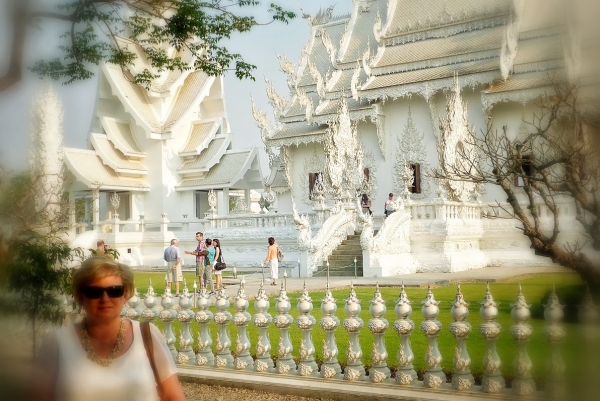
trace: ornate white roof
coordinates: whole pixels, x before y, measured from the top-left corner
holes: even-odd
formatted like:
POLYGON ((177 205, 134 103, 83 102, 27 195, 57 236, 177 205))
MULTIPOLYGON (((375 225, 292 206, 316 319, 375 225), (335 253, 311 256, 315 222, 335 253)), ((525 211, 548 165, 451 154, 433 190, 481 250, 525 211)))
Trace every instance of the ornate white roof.
POLYGON ((183 156, 198 154, 207 147, 210 142, 214 137, 221 125, 220 119, 208 122, 198 122, 193 124, 187 142, 179 153, 183 156))
POLYGON ((200 154, 190 159, 184 161, 182 165, 178 168, 178 172, 182 174, 201 171, 207 171, 214 165, 220 161, 221 156, 227 149, 231 141, 230 136, 219 138, 217 138, 211 141, 207 149, 203 150, 200 154))
POLYGON ((192 72, 186 77, 185 82, 173 100, 169 111, 165 118, 160 117, 161 113, 154 109, 153 103, 145 89, 131 82, 131 77, 127 77, 119 67, 107 64, 103 64, 102 68, 112 88, 113 94, 117 96, 130 114, 135 118, 138 123, 152 132, 161 134, 169 133, 175 123, 189 110, 197 108, 203 97, 207 94, 214 77, 209 77, 203 71, 192 72))
POLYGON ((232 187, 245 176, 251 167, 252 163, 257 156, 256 148, 249 150, 230 151, 223 155, 219 163, 213 166, 204 177, 190 178, 184 178, 176 188, 178 190, 184 190, 193 188, 199 190, 206 189, 232 187))
POLYGON ((480 20, 495 15, 508 15, 512 0, 463 0, 441 1, 395 0, 390 0, 389 20, 384 27, 384 37, 388 38, 427 30, 432 31, 480 20))
POLYGON ((124 177, 120 176, 102 162, 102 159, 92 150, 88 150, 69 148, 64 148, 65 162, 68 168, 75 176, 79 182, 91 189, 124 190, 147 191, 151 188, 142 178, 128 177, 124 177))
POLYGON ((130 123, 103 116, 100 121, 108 138, 117 149, 123 153, 126 157, 141 158, 146 154, 141 150, 134 137, 131 128, 130 123))
POLYGON ((104 164, 108 166, 116 172, 120 174, 139 176, 147 174, 147 168, 137 160, 130 159, 125 156, 111 144, 106 135, 95 133, 90 133, 90 140, 97 154, 102 160, 104 164))

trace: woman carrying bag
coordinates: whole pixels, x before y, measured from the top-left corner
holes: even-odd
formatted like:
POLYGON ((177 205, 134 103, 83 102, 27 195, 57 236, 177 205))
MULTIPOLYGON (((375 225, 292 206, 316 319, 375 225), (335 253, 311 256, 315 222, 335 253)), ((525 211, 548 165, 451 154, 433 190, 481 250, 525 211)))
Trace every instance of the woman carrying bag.
POLYGON ((216 286, 218 292, 222 287, 222 272, 226 266, 224 262, 224 258, 223 257, 219 239, 214 239, 213 242, 216 251, 215 258, 214 269, 216 280, 216 286))

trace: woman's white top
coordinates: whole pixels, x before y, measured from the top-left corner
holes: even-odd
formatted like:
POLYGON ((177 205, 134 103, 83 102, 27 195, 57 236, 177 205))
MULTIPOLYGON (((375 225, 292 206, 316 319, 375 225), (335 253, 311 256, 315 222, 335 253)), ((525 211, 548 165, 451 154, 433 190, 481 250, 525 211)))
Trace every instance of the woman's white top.
MULTIPOLYGON (((104 367, 88 359, 87 355, 78 338, 74 326, 63 327, 55 332, 58 345, 59 370, 57 379, 56 400, 89 401, 142 401, 159 400, 156 388, 156 383, 143 341, 139 322, 131 320, 133 331, 133 341, 129 349, 122 355, 114 359, 110 366, 104 367)), ((153 344, 155 361, 161 382, 176 373, 176 367, 169 350, 158 328, 151 324, 151 332, 153 344)))

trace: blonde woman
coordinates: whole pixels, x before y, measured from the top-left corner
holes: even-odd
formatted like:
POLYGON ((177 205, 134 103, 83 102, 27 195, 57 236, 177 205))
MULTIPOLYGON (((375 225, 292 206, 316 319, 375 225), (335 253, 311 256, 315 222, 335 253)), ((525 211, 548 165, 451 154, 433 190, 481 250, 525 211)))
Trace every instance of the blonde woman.
POLYGON ((178 380, 175 364, 161 333, 154 325, 149 325, 156 366, 156 379, 146 351, 139 322, 121 318, 120 314, 126 301, 134 293, 133 274, 128 267, 106 257, 93 257, 84 261, 74 274, 72 286, 74 298, 87 314, 84 320, 76 325, 62 327, 47 337, 41 347, 35 369, 32 400, 81 401, 136 401, 159 400, 156 381, 160 381, 161 400, 184 401, 185 397, 178 380))
POLYGON ((277 285, 278 273, 278 266, 277 251, 278 247, 275 241, 274 237, 269 237, 268 240, 269 245, 266 258, 263 263, 268 265, 270 269, 272 281, 271 285, 277 285))

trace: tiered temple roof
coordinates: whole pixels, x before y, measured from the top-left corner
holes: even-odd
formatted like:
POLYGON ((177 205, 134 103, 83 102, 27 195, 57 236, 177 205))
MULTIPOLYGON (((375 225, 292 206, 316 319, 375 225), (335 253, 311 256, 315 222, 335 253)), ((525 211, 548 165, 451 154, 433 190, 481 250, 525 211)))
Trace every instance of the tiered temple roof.
MULTIPOLYGON (((250 184, 261 188, 260 170, 256 149, 232 150, 232 135, 226 118, 221 79, 209 76, 201 71, 165 71, 146 88, 133 83, 131 74, 114 65, 102 64, 100 71, 99 87, 95 117, 89 137, 90 150, 65 148, 65 157, 69 168, 79 181, 89 189, 112 190, 116 189, 149 190, 154 186, 163 190, 165 177, 173 177, 175 183, 168 183, 178 190, 194 190, 231 187, 243 177, 247 177, 250 184), (213 105, 220 102, 222 106, 201 108, 204 100, 213 105)), ((138 53, 139 57, 134 68, 135 72, 149 67, 136 45, 128 43, 128 48, 138 53)), ((194 62, 188 50, 178 54, 171 48, 171 54, 180 56, 183 62, 189 64, 194 62)))
POLYGON ((564 51, 562 38, 567 29, 555 7, 543 1, 477 0, 435 1, 426 2, 414 0, 355 0, 352 15, 336 18, 321 10, 316 17, 306 15, 311 26, 311 33, 297 68, 290 63, 281 66, 287 74, 292 94, 285 102, 284 112, 278 119, 275 129, 262 132, 267 146, 277 146, 323 140, 312 128, 316 124, 327 124, 336 119, 340 97, 346 97, 352 120, 377 119, 377 104, 383 100, 418 95, 428 98, 440 90, 447 90, 452 87, 455 74, 459 75, 461 86, 482 87, 482 98, 486 107, 492 107, 495 102, 510 100, 528 101, 546 90, 553 77, 564 76, 564 51), (497 94, 512 92, 509 97, 497 94))

